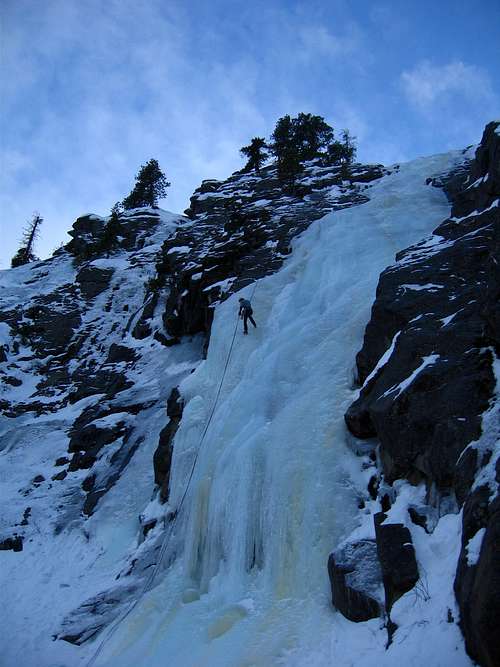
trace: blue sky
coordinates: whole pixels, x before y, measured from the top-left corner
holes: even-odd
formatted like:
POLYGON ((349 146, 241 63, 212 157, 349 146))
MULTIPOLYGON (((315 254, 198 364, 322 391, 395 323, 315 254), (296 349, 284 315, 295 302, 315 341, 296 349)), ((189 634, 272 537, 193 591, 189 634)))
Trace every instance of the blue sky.
POLYGON ((24 224, 36 210, 45 218, 37 254, 45 258, 64 240, 76 216, 90 211, 106 215, 113 203, 129 193, 140 165, 155 156, 173 184, 161 207, 181 213, 188 204, 190 194, 203 178, 223 178, 243 165, 238 151, 253 135, 269 136, 278 117, 303 111, 322 115, 336 129, 347 127, 357 136, 359 160, 390 163, 477 143, 486 122, 500 116, 500 0, 392 0, 384 2, 361 0, 286 1, 106 0, 3 0, 1 7, 1 171, 0 214, 2 238, 0 266, 5 269, 16 249, 24 224))

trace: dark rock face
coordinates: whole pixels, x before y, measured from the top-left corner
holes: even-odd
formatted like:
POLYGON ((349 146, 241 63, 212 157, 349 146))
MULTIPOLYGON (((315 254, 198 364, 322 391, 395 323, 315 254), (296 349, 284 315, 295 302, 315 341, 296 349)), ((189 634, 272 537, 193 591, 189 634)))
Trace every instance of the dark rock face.
POLYGON ((87 299, 92 299, 108 288, 113 272, 111 269, 101 269, 91 265, 86 265, 78 273, 75 280, 78 282, 82 295, 87 299))
MULTIPOLYGON (((473 486, 479 474, 495 477, 493 452, 498 426, 494 363, 500 352, 500 128, 499 122, 488 124, 465 181, 463 170, 431 181, 428 185, 444 188, 453 202, 452 213, 435 231, 433 236, 397 254, 397 263, 382 272, 362 348, 356 357, 361 392, 344 417, 348 428, 357 438, 379 438, 382 472, 387 483, 403 477, 414 483, 425 480, 428 490, 434 488, 463 507, 462 547, 454 585, 467 649, 472 658, 489 667, 500 663, 500 645, 494 624, 500 613, 499 498, 486 486, 473 486), (474 564, 468 556, 469 541, 482 537, 482 546, 474 564)), ((384 554, 385 535, 404 545, 406 529, 383 525, 377 518, 376 531, 388 606, 417 578, 415 555, 402 551, 396 558, 390 549, 384 554)), ((431 532, 437 519, 432 507, 408 508, 413 522, 431 532)))
POLYGON ((174 387, 167 402, 167 414, 170 419, 168 423, 160 433, 158 446, 154 454, 153 461, 155 482, 160 488, 160 498, 162 502, 168 501, 169 493, 170 472, 173 450, 173 440, 179 426, 183 411, 183 403, 177 388, 174 387))
POLYGON ((374 516, 377 551, 380 563, 385 591, 385 605, 388 612, 392 605, 405 593, 413 588, 419 579, 418 567, 416 561, 415 553, 410 532, 403 524, 395 523, 383 523, 386 518, 385 513, 381 512, 374 516))
MULTIPOLYGON (((464 505, 463 522, 462 545, 455 582, 455 593, 460 606, 461 620, 468 653, 482 665, 494 667, 500 663, 500 639, 497 628, 500 594, 500 498, 497 494, 492 501, 489 486, 479 486, 467 498, 464 505), (477 559, 470 553, 471 541, 480 539, 477 547, 479 554, 477 559)), ((500 483, 500 464, 497 460, 495 482, 500 483)))
POLYGON ((382 576, 377 553, 377 546, 374 540, 362 540, 354 543, 350 543, 330 554, 328 566, 332 595, 332 603, 345 617, 352 621, 357 622, 365 621, 380 616, 383 608, 382 591, 382 576))
POLYGON ((69 251, 76 255, 83 254, 87 250, 96 246, 103 236, 105 220, 97 215, 86 215, 78 218, 75 222, 72 229, 68 232, 72 239, 67 246, 69 251))

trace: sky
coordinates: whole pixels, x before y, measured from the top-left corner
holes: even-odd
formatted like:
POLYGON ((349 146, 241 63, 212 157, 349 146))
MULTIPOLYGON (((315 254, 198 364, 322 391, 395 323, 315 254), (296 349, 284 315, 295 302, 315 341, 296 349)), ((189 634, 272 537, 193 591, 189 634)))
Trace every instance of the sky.
POLYGON ((60 244, 69 240, 66 233, 79 215, 92 212, 103 216, 131 191, 139 167, 154 156, 172 184, 160 207, 182 214, 192 193, 204 178, 225 178, 245 164, 238 150, 254 136, 270 137, 278 117, 303 111, 321 115, 338 131, 347 127, 357 139, 359 161, 389 164, 479 143, 485 123, 500 116, 500 0, 320 0, 246 0, 2 0, 0 7, 0 213, 1 237, 0 268, 8 268, 25 226, 36 210, 44 219, 36 249, 38 256, 47 258, 60 244))

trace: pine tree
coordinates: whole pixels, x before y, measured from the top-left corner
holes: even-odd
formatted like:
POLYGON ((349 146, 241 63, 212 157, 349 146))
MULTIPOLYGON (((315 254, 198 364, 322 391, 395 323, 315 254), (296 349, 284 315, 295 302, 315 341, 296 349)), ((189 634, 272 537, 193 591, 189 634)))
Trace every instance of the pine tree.
POLYGON ((278 120, 271 138, 271 149, 276 158, 278 175, 281 180, 293 184, 302 168, 300 161, 299 152, 295 134, 295 129, 294 124, 290 116, 286 115, 278 120))
POLYGON ((341 155, 341 172, 342 178, 346 180, 350 178, 352 164, 357 151, 355 144, 355 137, 351 136, 348 129, 342 130, 341 155))
POLYGON ((276 158, 278 174, 281 180, 293 183, 303 167, 302 162, 327 154, 330 146, 334 141, 334 129, 320 116, 301 112, 295 119, 287 115, 279 119, 271 138, 271 149, 276 158))
POLYGON ((121 228, 119 217, 121 209, 121 205, 118 201, 111 209, 111 214, 104 228, 103 235, 101 241, 101 249, 108 250, 112 248, 117 244, 118 238, 117 238, 121 228))
POLYGON ((326 123, 323 117, 311 114, 299 113, 296 119, 292 121, 294 132, 294 140, 296 143, 300 159, 304 161, 313 159, 319 155, 323 150, 327 148, 334 138, 334 131, 332 127, 326 123))
POLYGON ((141 167, 136 177, 136 184, 130 194, 123 200, 122 204, 125 209, 130 209, 148 206, 156 208, 158 199, 166 197, 167 189, 170 185, 160 168, 157 160, 153 159, 141 167))
POLYGON ((240 153, 248 158, 247 162, 242 171, 246 172, 250 171, 254 168, 257 173, 260 173, 260 168, 264 162, 268 159, 268 154, 266 150, 267 146, 264 138, 260 137, 254 137, 249 145, 241 148, 240 153))
POLYGON ((23 233, 22 244, 16 254, 11 261, 11 267, 14 268, 36 260, 37 258, 34 253, 34 243, 39 234, 39 229, 44 219, 39 214, 35 212, 23 233))

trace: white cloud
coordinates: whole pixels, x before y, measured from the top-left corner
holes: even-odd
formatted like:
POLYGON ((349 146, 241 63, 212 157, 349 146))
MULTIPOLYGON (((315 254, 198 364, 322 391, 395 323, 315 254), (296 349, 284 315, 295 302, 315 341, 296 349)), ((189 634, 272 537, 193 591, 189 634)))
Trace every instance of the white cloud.
POLYGON ((490 100, 493 96, 492 84, 488 74, 480 68, 473 65, 468 65, 459 60, 443 65, 434 65, 429 60, 424 60, 415 66, 412 70, 401 72, 401 84, 408 100, 419 109, 423 111, 429 110, 438 103, 449 101, 453 98, 465 98, 470 101, 490 100))

